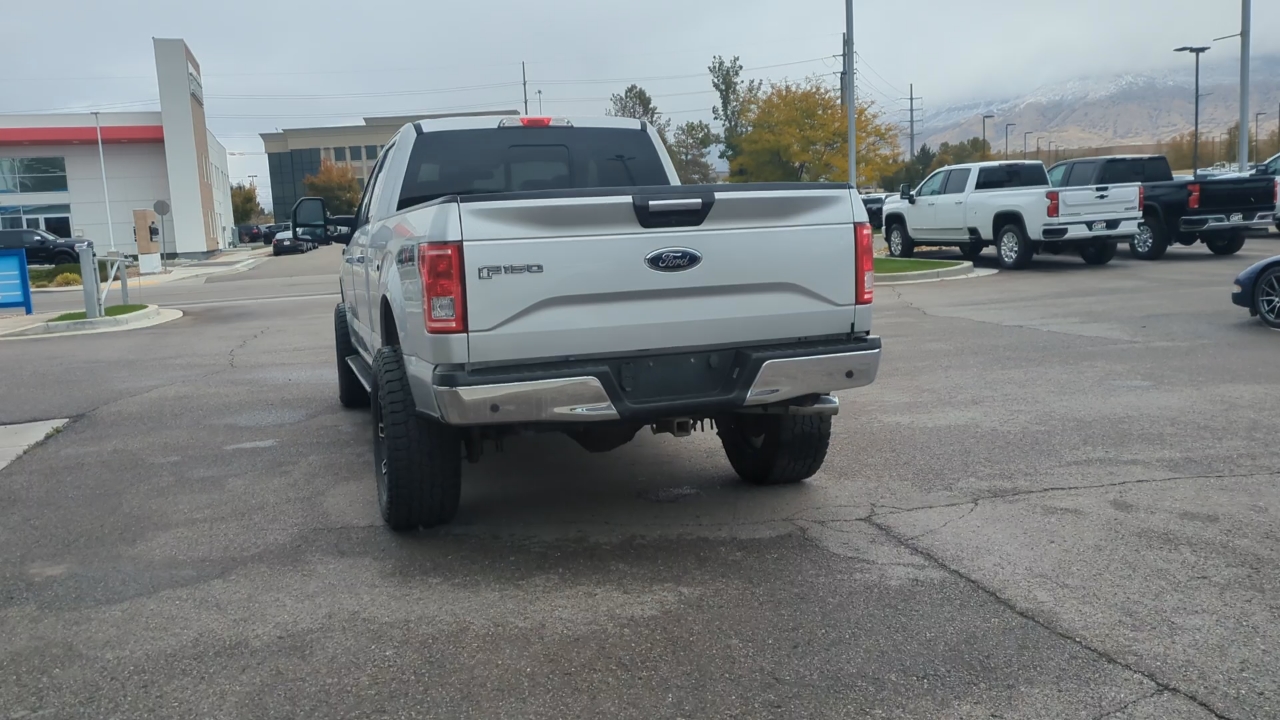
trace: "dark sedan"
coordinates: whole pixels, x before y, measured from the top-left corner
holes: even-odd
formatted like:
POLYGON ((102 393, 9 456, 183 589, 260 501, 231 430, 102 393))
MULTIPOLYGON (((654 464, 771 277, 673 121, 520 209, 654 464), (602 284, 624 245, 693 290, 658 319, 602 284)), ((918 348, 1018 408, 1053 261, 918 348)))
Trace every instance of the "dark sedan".
POLYGON ((1236 305, 1249 309, 1251 315, 1259 317, 1265 324, 1274 329, 1280 329, 1280 256, 1275 256, 1252 265, 1244 271, 1236 278, 1232 301, 1236 305))

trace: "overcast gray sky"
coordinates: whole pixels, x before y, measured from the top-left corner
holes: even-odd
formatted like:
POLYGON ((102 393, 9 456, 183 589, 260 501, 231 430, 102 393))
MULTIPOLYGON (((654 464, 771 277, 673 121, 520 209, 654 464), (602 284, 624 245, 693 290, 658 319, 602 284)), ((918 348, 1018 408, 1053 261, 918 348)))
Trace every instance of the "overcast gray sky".
MULTIPOLYGON (((784 78, 836 72, 844 21, 844 0, 485 0, 471 3, 424 0, 198 0, 181 3, 140 0, 45 0, 6 3, 5 27, 33 30, 6 33, 6 72, 0 76, 0 113, 61 109, 154 109, 156 93, 150 37, 184 37, 201 63, 210 126, 232 152, 261 153, 258 131, 355 122, 363 115, 512 107, 521 104, 520 61, 527 61, 532 111, 540 88, 547 114, 598 114, 610 95, 635 80, 676 120, 707 118, 715 98, 704 70, 713 54, 739 55, 752 77, 784 78)), ((1191 64, 1170 49, 1186 43, 1204 44, 1239 30, 1240 0, 913 0, 908 3, 856 0, 856 30, 864 92, 887 105, 912 83, 928 108, 966 100, 1010 96, 1045 83, 1082 76, 1159 70, 1191 64)), ((1254 54, 1280 51, 1280 0, 1254 0, 1254 54)), ((231 157, 231 175, 239 180, 254 172, 266 184, 266 157, 250 154, 231 157)), ((1221 63, 1238 61, 1238 41, 1221 41, 1207 57, 1221 63)))

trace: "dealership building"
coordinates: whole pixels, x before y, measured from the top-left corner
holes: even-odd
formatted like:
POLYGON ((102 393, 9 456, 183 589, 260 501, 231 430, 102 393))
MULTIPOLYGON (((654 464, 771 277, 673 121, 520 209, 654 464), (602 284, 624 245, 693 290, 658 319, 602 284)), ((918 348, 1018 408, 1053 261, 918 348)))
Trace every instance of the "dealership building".
POLYGON ((227 151, 206 127, 200 66, 182 39, 153 40, 160 105, 160 112, 116 112, 61 114, 0 115, 0 227, 44 229, 58 236, 91 239, 100 253, 114 248, 129 255, 139 252, 135 237, 135 210, 152 210, 158 200, 167 201, 171 212, 155 221, 163 233, 165 254, 200 258, 230 245, 236 234, 232 219, 227 151))
POLYGON ((316 173, 325 160, 350 169, 362 190, 382 148, 401 127, 417 120, 460 116, 519 115, 517 110, 468 113, 428 114, 364 118, 364 125, 356 125, 293 129, 261 134, 268 161, 273 210, 277 218, 286 217, 298 198, 305 196, 305 178, 316 173))

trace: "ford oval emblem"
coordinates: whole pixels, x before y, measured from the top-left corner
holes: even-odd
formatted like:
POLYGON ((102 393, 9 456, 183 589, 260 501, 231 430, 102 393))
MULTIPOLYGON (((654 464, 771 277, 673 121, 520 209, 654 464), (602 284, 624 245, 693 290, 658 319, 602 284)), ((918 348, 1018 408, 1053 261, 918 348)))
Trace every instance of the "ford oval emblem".
POLYGON ((664 272, 677 272, 691 269, 699 265, 702 260, 702 255, 693 249, 685 248, 663 248, 655 251, 646 256, 645 261, 646 265, 655 271, 664 272))

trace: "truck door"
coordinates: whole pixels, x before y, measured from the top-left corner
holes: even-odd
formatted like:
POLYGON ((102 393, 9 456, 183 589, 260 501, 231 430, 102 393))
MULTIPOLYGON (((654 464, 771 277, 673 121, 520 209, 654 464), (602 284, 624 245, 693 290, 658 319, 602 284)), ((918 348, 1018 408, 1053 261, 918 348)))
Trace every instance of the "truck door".
POLYGON ((937 209, 947 171, 941 170, 929 176, 919 187, 916 194, 916 202, 908 207, 905 212, 907 220, 909 233, 913 239, 937 238, 937 209))
POLYGON ((965 210, 966 190, 971 172, 968 168, 950 170, 943 184, 942 193, 937 199, 936 212, 936 237, 957 240, 964 240, 968 238, 968 227, 965 210))

